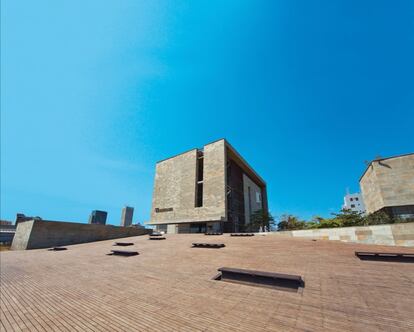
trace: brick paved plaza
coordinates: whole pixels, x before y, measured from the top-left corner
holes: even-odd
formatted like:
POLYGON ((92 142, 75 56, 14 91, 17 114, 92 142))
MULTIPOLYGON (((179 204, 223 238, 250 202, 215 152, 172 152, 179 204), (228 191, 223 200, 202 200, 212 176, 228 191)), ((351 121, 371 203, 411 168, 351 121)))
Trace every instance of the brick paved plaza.
POLYGON ((8 331, 365 331, 414 331, 414 264, 404 263, 361 261, 355 257, 354 250, 366 251, 373 250, 414 252, 414 249, 351 244, 331 241, 318 241, 270 236, 256 236, 247 238, 182 234, 184 235, 168 235, 165 241, 149 241, 147 236, 126 238, 121 241, 134 242, 134 246, 120 249, 136 250, 141 254, 131 257, 108 256, 114 240, 68 246, 68 250, 56 252, 41 249, 37 250, 1 252, 1 331, 8 331), (301 275, 305 281, 303 292, 296 293, 211 280, 222 266, 301 275), (227 247, 219 249, 191 248, 191 242, 223 242, 227 247))

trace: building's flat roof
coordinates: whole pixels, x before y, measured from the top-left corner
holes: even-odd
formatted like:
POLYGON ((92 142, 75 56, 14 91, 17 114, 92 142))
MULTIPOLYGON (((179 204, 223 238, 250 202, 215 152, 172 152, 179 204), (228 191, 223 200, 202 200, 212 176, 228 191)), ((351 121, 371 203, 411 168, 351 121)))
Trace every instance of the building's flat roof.
MULTIPOLYGON (((225 138, 221 138, 212 142, 210 142, 204 145, 202 149, 206 146, 220 141, 224 141, 226 146, 230 151, 232 156, 240 165, 244 170, 246 174, 250 176, 255 182, 258 182, 258 185, 265 186, 267 186, 265 182, 248 163, 237 151, 225 138)), ((192 148, 194 149, 187 150, 183 152, 161 160, 156 162, 157 164, 176 157, 189 152, 196 150, 199 150, 196 148, 192 148)))
POLYGON ((364 171, 359 180, 360 181, 364 176, 368 169, 374 161, 375 162, 379 162, 385 160, 397 158, 413 155, 414 155, 414 153, 405 153, 407 154, 402 154, 389 157, 379 158, 373 160, 368 163, 364 171))
POLYGON ((165 161, 176 157, 189 152, 192 151, 197 150, 201 150, 203 149, 205 145, 207 145, 215 143, 219 141, 227 141, 223 138, 221 138, 214 141, 210 142, 206 144, 201 148, 193 148, 177 154, 171 156, 158 161, 155 163, 157 164, 165 161))
POLYGON ((354 256, 354 251, 414 252, 414 248, 389 247, 292 238, 271 235, 242 238, 223 236, 208 237, 202 234, 168 235, 165 241, 149 241, 147 236, 126 238, 121 241, 136 243, 126 249, 139 251, 139 256, 125 257, 107 256, 115 240, 67 246, 68 250, 55 252, 43 250, 1 252, 1 330, 10 331, 202 331, 406 331, 414 330, 414 264, 366 261, 361 261, 354 256), (295 293, 212 280, 219 267, 228 267, 300 275, 306 280, 303 292, 295 293), (223 242, 227 247, 219 249, 191 249, 192 242, 223 242))

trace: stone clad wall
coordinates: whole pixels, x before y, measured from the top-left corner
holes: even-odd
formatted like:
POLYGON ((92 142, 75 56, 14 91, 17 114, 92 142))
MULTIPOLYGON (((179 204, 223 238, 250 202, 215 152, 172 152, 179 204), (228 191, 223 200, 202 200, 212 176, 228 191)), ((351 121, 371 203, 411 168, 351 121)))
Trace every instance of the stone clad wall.
POLYGON ((226 215, 226 190, 225 175, 226 167, 225 144, 224 139, 204 146, 203 207, 195 207, 196 199, 196 182, 197 148, 179 155, 157 163, 153 195, 151 218, 151 224, 164 223, 186 223, 194 221, 213 221, 225 219, 226 215), (159 208, 159 212, 155 211, 159 208))
POLYGON ((367 213, 372 213, 379 210, 384 207, 384 204, 382 196, 381 191, 376 175, 373 165, 370 165, 363 177, 360 181, 360 185, 362 193, 363 199, 367 213))
POLYGON ((17 250, 34 249, 75 244, 126 237, 148 234, 149 230, 140 228, 130 227, 123 227, 107 225, 74 223, 70 222, 47 221, 41 220, 29 220, 31 221, 22 222, 18 224, 15 236, 12 243, 11 250, 17 250))
POLYGON ((414 205, 414 154, 376 161, 373 161, 361 179, 360 184, 367 212, 372 213, 384 207, 410 205, 414 205))
POLYGON ((282 235, 294 237, 300 237, 316 239, 333 240, 337 240, 345 242, 351 242, 369 244, 387 245, 394 246, 401 246, 414 247, 414 222, 406 223, 383 225, 352 227, 347 227, 324 229, 300 230, 291 231, 273 232, 268 234, 282 235))
POLYGON ((203 208, 199 208, 202 215, 207 216, 207 220, 217 220, 226 219, 226 141, 222 140, 204 146, 204 191, 203 208))
POLYGON ((168 220, 176 220, 185 219, 186 215, 192 216, 195 205, 196 168, 197 156, 197 149, 192 150, 161 162, 157 163, 156 170, 153 194, 151 217, 151 222, 160 222, 168 220), (159 209, 163 212, 156 212, 156 209, 159 209))

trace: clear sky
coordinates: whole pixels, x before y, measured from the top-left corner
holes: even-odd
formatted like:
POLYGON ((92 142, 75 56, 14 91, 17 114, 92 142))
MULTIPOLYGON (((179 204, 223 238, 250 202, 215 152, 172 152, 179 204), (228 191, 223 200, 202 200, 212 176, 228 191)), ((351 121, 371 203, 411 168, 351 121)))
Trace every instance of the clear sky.
POLYGON ((1 219, 14 220, 17 211, 51 220, 86 221, 92 209, 107 210, 110 224, 119 224, 122 205, 128 204, 135 207, 134 221, 149 220, 155 161, 224 137, 236 148, 267 182, 270 208, 273 214, 294 213, 305 219, 315 215, 327 216, 340 209, 346 188, 359 191, 358 181, 365 167, 364 162, 375 157, 414 152, 414 0, 275 1, 170 1, 140 0, 107 1, 3 0, 1 4, 1 219))

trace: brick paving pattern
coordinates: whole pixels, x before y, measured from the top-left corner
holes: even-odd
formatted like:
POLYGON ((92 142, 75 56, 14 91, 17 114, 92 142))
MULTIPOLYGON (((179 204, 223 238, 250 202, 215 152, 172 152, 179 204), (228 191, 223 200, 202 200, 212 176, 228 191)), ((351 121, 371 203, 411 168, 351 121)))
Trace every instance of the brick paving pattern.
POLYGON ((54 252, 45 249, 1 252, 1 331, 252 331, 414 331, 414 264, 362 261, 355 257, 354 251, 414 252, 413 248, 386 247, 270 236, 260 236, 241 238, 224 235, 213 238, 227 246, 219 250, 191 248, 193 242, 209 242, 210 238, 200 234, 167 235, 166 241, 149 241, 147 236, 124 238, 124 242, 135 242, 127 249, 139 251, 139 255, 130 257, 108 256, 114 240, 67 246, 67 251, 54 252), (306 281, 303 292, 296 293, 211 280, 222 266, 299 275, 306 281))

